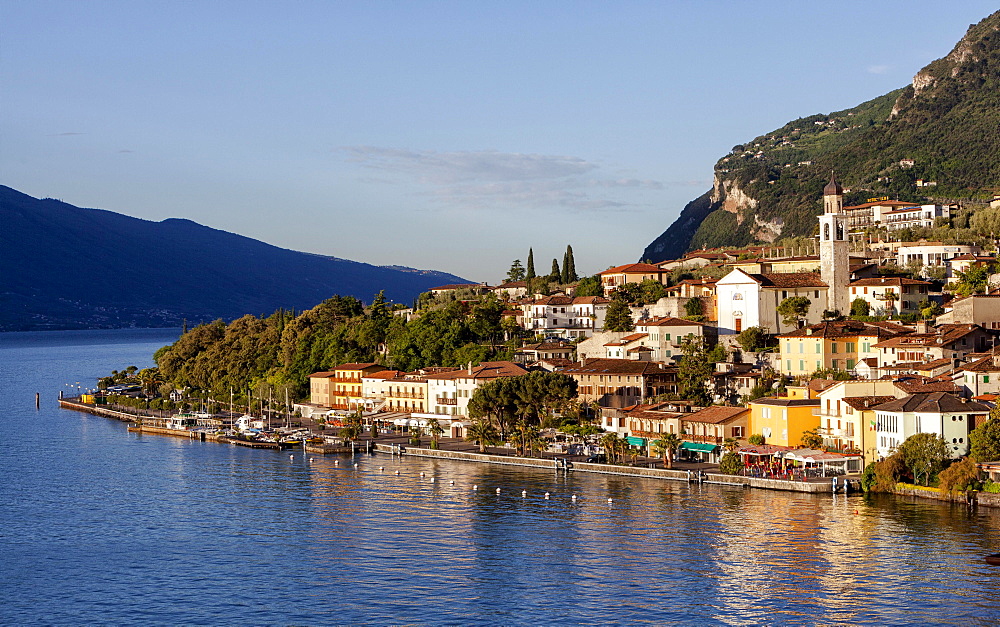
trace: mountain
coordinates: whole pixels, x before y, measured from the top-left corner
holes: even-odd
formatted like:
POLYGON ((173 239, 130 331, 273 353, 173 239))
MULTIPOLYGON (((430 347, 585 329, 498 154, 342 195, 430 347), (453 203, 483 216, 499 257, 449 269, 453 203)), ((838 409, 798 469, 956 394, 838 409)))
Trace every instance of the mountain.
POLYGON ((233 319, 246 314, 269 314, 279 308, 303 310, 337 294, 369 300, 381 289, 395 302, 409 303, 420 293, 441 284, 470 282, 451 274, 400 267, 384 267, 279 248, 256 240, 204 226, 185 219, 167 219, 157 223, 103 210, 79 208, 53 199, 40 200, 0 185, 0 330, 23 330, 141 326, 180 326, 184 319, 192 323, 220 318, 233 319))
POLYGON ((846 189, 845 204, 860 204, 870 198, 886 196, 909 202, 984 202, 1000 189, 1000 58, 1000 10, 970 28, 949 55, 924 67, 909 85, 844 111, 801 118, 734 148, 716 163, 713 189, 687 205, 674 223, 645 249, 641 258, 656 262, 677 257, 695 248, 768 242, 787 237, 812 235, 817 214, 821 213, 821 192, 833 169, 846 189), (918 182, 933 182, 933 186, 916 187, 918 182))

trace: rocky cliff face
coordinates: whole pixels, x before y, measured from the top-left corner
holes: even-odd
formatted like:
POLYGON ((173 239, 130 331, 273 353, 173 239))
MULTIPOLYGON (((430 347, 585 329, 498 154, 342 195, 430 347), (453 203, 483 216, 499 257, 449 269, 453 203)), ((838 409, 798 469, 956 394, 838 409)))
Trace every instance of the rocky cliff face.
POLYGON ((984 200, 1000 180, 1000 72, 1000 10, 970 28, 948 55, 919 70, 910 85, 845 111, 802 118, 738 147, 716 163, 713 189, 687 205, 676 220, 646 248, 641 257, 657 263, 696 248, 769 242, 785 237, 811 235, 821 208, 821 191, 832 169, 851 191, 845 200, 851 205, 873 196, 887 196, 917 203, 937 201, 984 200), (934 188, 916 188, 916 179, 935 181, 934 188), (915 166, 902 167, 900 160, 915 160, 915 166))

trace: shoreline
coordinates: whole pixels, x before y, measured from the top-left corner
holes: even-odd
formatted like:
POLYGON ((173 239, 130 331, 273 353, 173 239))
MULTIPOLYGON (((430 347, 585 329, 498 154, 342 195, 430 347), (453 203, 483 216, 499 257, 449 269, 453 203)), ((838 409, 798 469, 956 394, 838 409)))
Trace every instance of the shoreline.
MULTIPOLYGON (((532 458, 465 451, 429 448, 392 443, 381 443, 377 441, 370 441, 370 452, 376 453, 512 466, 634 477, 650 479, 705 483, 735 487, 815 494, 835 494, 831 477, 829 481, 803 482, 732 475, 710 472, 592 463, 557 457, 549 458, 532 458)), ((893 496, 926 499, 994 508, 1000 508, 1000 494, 976 492, 970 502, 964 493, 950 495, 933 488, 917 489, 899 488, 893 496)), ((280 448, 278 444, 261 443, 255 446, 247 442, 203 432, 171 429, 160 427, 130 427, 130 431, 230 444, 275 450, 280 448)), ((134 423, 135 416, 127 413, 81 403, 66 399, 58 399, 61 408, 109 418, 123 422, 134 423)), ((343 454, 364 451, 365 447, 351 446, 330 451, 312 450, 317 454, 343 454)), ((842 492, 842 481, 838 481, 838 492, 842 492)))

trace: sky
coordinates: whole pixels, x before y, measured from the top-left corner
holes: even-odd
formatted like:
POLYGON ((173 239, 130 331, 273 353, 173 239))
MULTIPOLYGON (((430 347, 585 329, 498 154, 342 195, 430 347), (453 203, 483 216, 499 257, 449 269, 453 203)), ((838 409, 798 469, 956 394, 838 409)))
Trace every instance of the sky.
POLYGON ((733 147, 799 117, 845 109, 907 84, 922 66, 947 54, 969 27, 997 9, 995 1, 725 1, 589 2, 585 1, 339 2, 0 0, 0 183, 29 194, 157 221, 176 216, 287 248, 377 264, 440 270, 492 284, 501 282, 514 258, 525 262, 530 247, 541 273, 572 244, 579 274, 637 261, 645 247, 673 221, 686 203, 711 188, 713 165, 733 147))

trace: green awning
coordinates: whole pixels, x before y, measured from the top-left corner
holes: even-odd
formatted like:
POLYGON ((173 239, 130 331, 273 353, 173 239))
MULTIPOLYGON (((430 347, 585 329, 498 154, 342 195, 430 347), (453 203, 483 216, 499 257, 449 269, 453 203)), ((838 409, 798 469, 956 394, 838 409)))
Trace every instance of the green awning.
POLYGON ((680 448, 692 451, 703 452, 714 452, 719 448, 718 445, 705 443, 690 442, 686 441, 681 443, 680 448))
POLYGON ((632 436, 627 436, 626 440, 627 440, 628 444, 632 446, 646 446, 646 439, 632 436))

